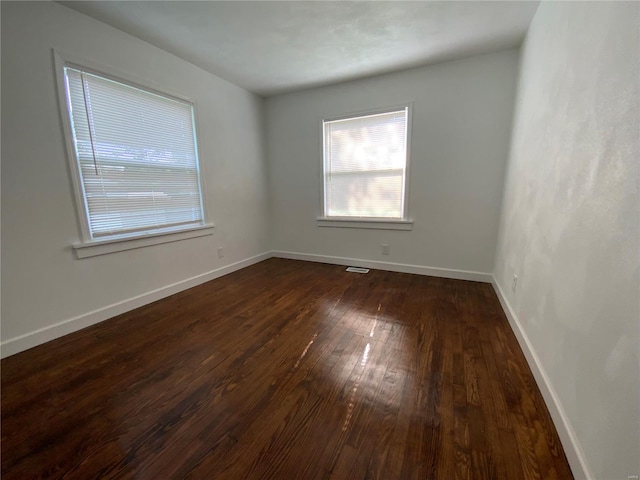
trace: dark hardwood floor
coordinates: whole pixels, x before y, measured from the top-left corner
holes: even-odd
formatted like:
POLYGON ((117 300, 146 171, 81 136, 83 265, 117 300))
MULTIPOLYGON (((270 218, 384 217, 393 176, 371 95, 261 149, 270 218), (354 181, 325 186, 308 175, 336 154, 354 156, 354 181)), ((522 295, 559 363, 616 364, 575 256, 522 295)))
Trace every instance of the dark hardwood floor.
POLYGON ((2 480, 43 478, 228 479, 506 479, 572 478, 559 439, 528 366, 490 285, 373 270, 368 274, 346 273, 344 267, 278 259, 269 260, 14 356, 2 360, 2 480))

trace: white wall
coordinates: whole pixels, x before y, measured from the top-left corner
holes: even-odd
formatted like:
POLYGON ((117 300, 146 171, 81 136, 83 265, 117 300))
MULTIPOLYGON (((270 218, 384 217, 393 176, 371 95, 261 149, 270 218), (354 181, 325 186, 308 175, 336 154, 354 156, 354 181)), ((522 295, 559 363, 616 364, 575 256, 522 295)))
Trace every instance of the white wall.
POLYGON ((262 101, 255 96, 161 50, 53 2, 2 3, 2 342, 10 350, 75 329, 96 311, 135 297, 233 264, 269 251, 269 231, 276 250, 481 272, 492 271, 496 241, 495 278, 539 364, 589 468, 597 479, 626 478, 639 472, 639 343, 638 92, 638 3, 541 3, 523 49, 511 151, 501 215, 502 184, 510 134, 519 52, 502 52, 271 98, 266 108, 268 171, 264 156, 262 101), (74 258, 70 246, 80 239, 57 105, 51 47, 82 55, 196 100, 200 156, 207 188, 205 196, 216 235, 79 260, 74 258), (414 102, 409 209, 415 224, 412 232, 317 227, 315 220, 320 214, 321 152, 319 129, 322 117, 409 102, 414 102), (380 255, 381 243, 391 244, 391 256, 380 255), (512 274, 519 274, 517 292, 510 291, 512 274), (64 328, 49 328, 76 317, 79 321, 64 328), (217 260, 216 247, 225 246, 226 258, 217 260))
POLYGON ((639 171, 639 4, 610 2, 542 2, 531 26, 523 48, 511 152, 508 169, 494 275, 539 363, 534 367, 544 372, 587 465, 595 479, 623 479, 640 474, 639 363, 639 198, 638 193, 639 171), (513 274, 520 276, 515 294, 510 289, 513 274))
POLYGON ((268 98, 266 105, 267 146, 270 169, 273 245, 276 250, 478 272, 492 272, 505 166, 508 150, 517 73, 518 51, 511 50, 320 88, 268 98), (397 231, 318 227, 315 220, 320 215, 322 175, 321 146, 321 121, 324 117, 400 104, 413 101, 413 119, 409 192, 409 213, 415 223, 412 231, 397 231), (381 256, 382 243, 390 244, 390 256, 381 256))
POLYGON ((268 251, 267 225, 268 205, 267 177, 264 151, 262 99, 144 42, 53 2, 2 2, 2 325, 3 356, 29 344, 31 337, 37 343, 86 324, 84 320, 15 342, 10 340, 128 299, 268 251), (109 66, 195 100, 200 156, 206 186, 205 199, 216 231, 214 235, 79 260, 75 259, 71 248, 80 238, 63 140, 52 61, 52 46, 109 66), (221 261, 217 257, 217 246, 224 246, 225 256, 221 261))

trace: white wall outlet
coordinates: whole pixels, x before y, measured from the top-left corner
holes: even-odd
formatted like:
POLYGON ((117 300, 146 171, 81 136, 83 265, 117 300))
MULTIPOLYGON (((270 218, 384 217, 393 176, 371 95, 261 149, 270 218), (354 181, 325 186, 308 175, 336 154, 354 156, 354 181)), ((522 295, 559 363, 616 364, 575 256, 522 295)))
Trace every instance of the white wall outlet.
POLYGON ((518 278, 518 277, 515 273, 513 276, 511 288, 513 293, 515 293, 517 288, 518 278))
POLYGON ((218 247, 217 251, 218 253, 218 257, 219 259, 224 257, 224 252, 223 247, 218 247))
POLYGON ((383 255, 389 255, 390 249, 388 244, 382 244, 381 249, 382 256, 383 255))

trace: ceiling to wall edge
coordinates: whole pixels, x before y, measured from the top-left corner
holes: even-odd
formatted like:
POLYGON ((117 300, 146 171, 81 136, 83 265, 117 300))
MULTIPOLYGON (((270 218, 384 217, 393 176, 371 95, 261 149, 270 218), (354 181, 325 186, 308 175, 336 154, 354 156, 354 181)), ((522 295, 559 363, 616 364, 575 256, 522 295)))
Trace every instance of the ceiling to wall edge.
MULTIPOLYGON (((110 22, 84 12, 72 6, 82 2, 72 2, 60 0, 52 0, 60 5, 133 37, 180 59, 212 75, 237 87, 254 94, 264 99, 326 87, 350 83, 359 81, 428 67, 511 50, 519 50, 526 37, 527 32, 535 13, 531 17, 526 26, 526 31, 508 41, 504 41, 497 45, 482 45, 452 54, 437 55, 428 59, 396 67, 382 67, 372 72, 361 74, 352 74, 336 80, 328 79, 287 87, 272 88, 268 91, 262 91, 258 89, 252 89, 222 72, 217 68, 208 68, 180 53, 151 41, 133 32, 122 29, 110 22)), ((535 1, 530 3, 534 3, 537 9, 539 2, 535 1)))

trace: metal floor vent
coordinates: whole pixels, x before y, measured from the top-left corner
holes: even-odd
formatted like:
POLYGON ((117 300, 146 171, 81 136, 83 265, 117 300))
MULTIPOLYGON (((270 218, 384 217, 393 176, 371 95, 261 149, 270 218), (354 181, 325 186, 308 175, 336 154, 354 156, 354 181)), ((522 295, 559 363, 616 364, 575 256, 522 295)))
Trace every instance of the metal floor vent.
POLYGON ((369 269, 365 268, 357 267, 349 267, 345 270, 348 272, 360 273, 365 274, 369 272, 369 269))

